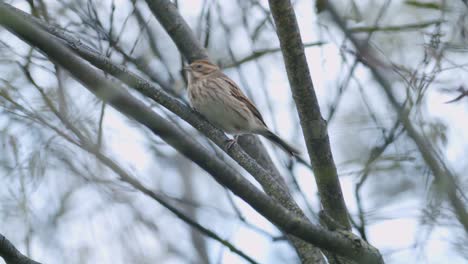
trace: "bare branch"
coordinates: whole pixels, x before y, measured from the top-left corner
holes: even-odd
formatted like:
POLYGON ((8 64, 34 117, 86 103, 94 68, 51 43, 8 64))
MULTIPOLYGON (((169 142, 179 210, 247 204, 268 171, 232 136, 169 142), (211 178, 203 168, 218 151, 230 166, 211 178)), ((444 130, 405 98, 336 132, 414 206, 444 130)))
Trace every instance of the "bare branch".
MULTIPOLYGON (((278 52, 282 51, 281 50, 281 48, 271 48, 267 49, 264 49, 254 50, 252 54, 246 56, 234 62, 223 64, 220 66, 225 69, 228 68, 236 67, 244 63, 254 60, 258 59, 266 55, 278 52)), ((326 42, 317 41, 319 42, 314 42, 304 43, 304 48, 310 47, 321 46, 326 44, 326 42)))
POLYGON ((326 213, 340 224, 350 231, 350 226, 347 209, 344 201, 329 141, 326 122, 321 115, 319 106, 310 74, 294 10, 290 1, 280 1, 270 0, 269 2, 271 11, 277 28, 277 33, 282 51, 292 92, 298 111, 305 140, 318 188, 322 204, 326 213))
POLYGON ((169 1, 161 0, 156 0, 154 1, 146 1, 151 10, 168 33, 174 41, 180 51, 189 62, 199 59, 205 59, 209 57, 206 51, 199 43, 189 26, 181 16, 178 11, 176 6, 169 1))
POLYGON ((431 26, 443 23, 445 21, 437 19, 419 23, 415 23, 398 25, 386 26, 378 26, 366 27, 368 26, 355 27, 348 29, 352 32, 372 32, 379 31, 383 32, 404 31, 417 30, 431 26))
POLYGON ((40 263, 28 258, 28 257, 24 255, 5 237, 1 234, 0 235, 0 256, 4 259, 7 264, 40 264, 40 263))
POLYGON ((454 103, 466 97, 468 97, 468 89, 466 89, 463 85, 454 91, 447 89, 445 89, 442 91, 454 93, 459 93, 459 95, 453 99, 450 100, 444 103, 447 103, 445 104, 454 103))

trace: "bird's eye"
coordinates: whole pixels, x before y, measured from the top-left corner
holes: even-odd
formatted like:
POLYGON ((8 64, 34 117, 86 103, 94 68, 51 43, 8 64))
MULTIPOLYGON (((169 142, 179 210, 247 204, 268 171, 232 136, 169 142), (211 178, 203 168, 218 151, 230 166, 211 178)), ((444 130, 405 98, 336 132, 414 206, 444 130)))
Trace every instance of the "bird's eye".
POLYGON ((203 67, 201 66, 203 65, 200 64, 196 65, 197 70, 198 69, 201 69, 203 67))

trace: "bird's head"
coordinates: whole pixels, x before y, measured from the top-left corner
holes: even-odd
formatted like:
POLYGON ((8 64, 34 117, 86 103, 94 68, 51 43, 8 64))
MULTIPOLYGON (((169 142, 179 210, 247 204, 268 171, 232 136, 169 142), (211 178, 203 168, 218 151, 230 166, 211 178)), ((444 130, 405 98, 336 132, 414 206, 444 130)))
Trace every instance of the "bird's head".
POLYGON ((207 60, 196 60, 184 68, 185 71, 188 72, 189 76, 195 79, 198 79, 208 75, 214 72, 219 70, 219 67, 216 65, 207 60))

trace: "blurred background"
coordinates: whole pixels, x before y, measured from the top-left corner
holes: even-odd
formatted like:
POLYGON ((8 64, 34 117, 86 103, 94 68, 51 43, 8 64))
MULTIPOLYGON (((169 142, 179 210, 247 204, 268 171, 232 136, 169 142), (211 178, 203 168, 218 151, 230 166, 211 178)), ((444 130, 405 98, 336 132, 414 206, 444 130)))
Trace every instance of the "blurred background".
MULTIPOLYGON (((138 124, 104 104, 41 54, 2 28, 0 34, 0 232, 10 239, 21 252, 36 260, 46 263, 243 263, 242 259, 218 242, 203 236, 156 202, 121 181, 111 169, 77 145, 77 134, 64 121, 80 132, 81 136, 96 144, 104 154, 152 190, 162 195, 175 206, 240 249, 260 263, 299 263, 296 253, 274 226, 212 179, 209 175, 138 124)), ((355 0, 333 1, 350 31, 374 49, 378 62, 363 62, 356 59, 354 48, 326 11, 321 12, 320 1, 296 0, 294 4, 314 85, 324 118, 328 121, 331 144, 354 231, 380 250, 387 263, 466 263, 468 256, 467 234, 440 193, 424 160, 398 119, 382 89, 373 78, 365 63, 378 63, 387 69, 386 76, 399 100, 410 105, 411 122, 432 144, 441 160, 457 175, 458 188, 467 191, 468 149, 468 7, 464 1, 355 0)), ((206 0, 178 0, 176 5, 210 55, 256 104, 270 128, 307 153, 267 1, 247 0, 226 1, 206 0)), ((186 102, 185 81, 181 71, 184 62, 172 41, 151 13, 143 0, 15 0, 6 2, 64 30, 118 63, 147 79, 186 102)), ((283 152, 264 141, 295 198, 311 220, 316 223, 320 205, 312 171, 303 165, 291 162, 283 152)), ((159 113, 200 141, 216 150, 214 145, 178 117, 147 99, 135 94, 159 113)))

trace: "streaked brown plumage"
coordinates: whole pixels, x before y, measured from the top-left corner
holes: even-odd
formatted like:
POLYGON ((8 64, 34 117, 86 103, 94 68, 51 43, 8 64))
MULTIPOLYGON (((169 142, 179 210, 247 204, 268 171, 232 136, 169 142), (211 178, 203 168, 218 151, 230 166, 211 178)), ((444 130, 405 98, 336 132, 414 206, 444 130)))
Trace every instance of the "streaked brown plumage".
MULTIPOLYGON (((258 134, 263 136, 272 141, 292 155, 298 155, 299 153, 296 149, 292 147, 274 133, 270 131, 264 121, 262 116, 255 106, 243 93, 233 80, 220 71, 218 66, 206 60, 198 60, 184 68, 188 73, 188 96, 192 107, 206 117, 213 124, 228 133, 236 135, 245 134, 258 134)), ((232 144, 230 142, 228 149, 232 144)))

